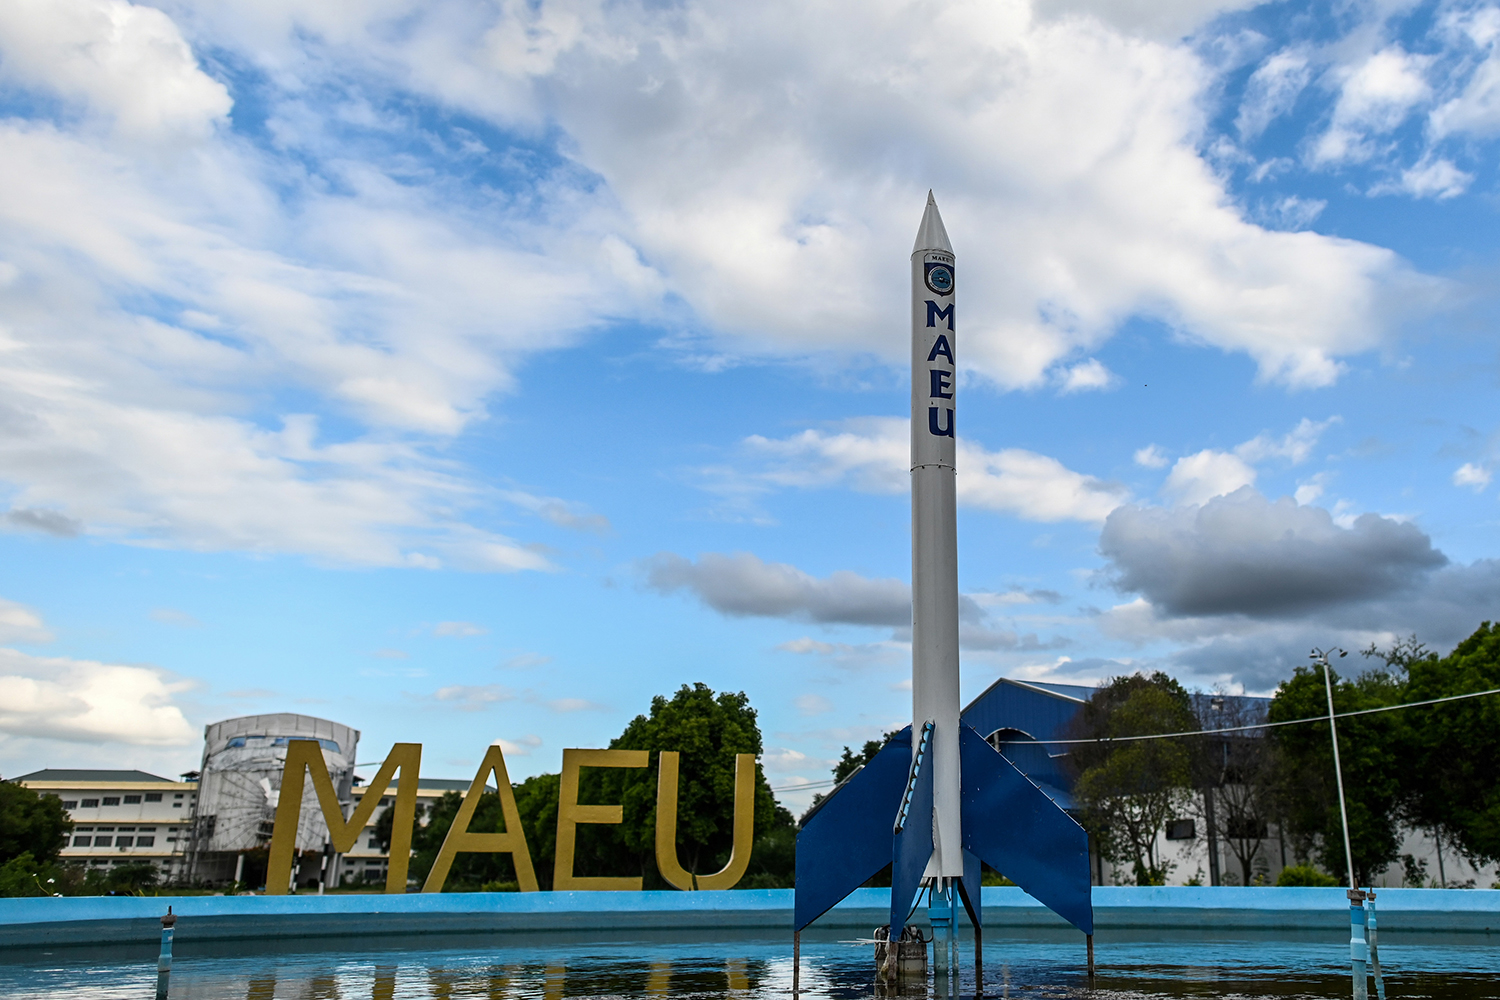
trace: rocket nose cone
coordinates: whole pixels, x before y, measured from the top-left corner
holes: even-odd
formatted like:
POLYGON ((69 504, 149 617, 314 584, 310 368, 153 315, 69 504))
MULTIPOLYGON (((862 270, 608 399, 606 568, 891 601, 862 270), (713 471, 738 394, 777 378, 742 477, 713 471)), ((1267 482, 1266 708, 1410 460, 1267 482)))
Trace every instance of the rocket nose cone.
POLYGON ((953 249, 931 190, 930 189, 926 205, 912 253, 928 250, 939 250, 952 253, 953 249))

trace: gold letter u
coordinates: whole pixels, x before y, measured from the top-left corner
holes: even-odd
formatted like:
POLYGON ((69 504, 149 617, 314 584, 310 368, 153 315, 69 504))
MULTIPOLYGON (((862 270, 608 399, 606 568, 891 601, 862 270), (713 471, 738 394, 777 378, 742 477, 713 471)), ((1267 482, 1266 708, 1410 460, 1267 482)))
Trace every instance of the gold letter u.
POLYGON ((708 890, 731 889, 747 871, 753 845, 755 781, 755 754, 736 754, 733 835, 731 854, 724 868, 710 875, 697 876, 682 867, 677 854, 676 839, 679 787, 679 752, 662 750, 659 755, 659 775, 655 839, 657 868, 668 883, 681 890, 703 889, 708 890))

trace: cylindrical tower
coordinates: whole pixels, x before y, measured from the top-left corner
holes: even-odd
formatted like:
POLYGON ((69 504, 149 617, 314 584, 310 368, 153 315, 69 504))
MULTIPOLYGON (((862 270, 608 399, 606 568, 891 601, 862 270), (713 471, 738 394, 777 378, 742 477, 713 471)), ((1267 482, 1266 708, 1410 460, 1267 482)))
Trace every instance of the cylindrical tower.
MULTIPOLYGON (((213 723, 205 727, 205 742, 194 827, 191 869, 194 878, 216 882, 233 878, 236 856, 241 852, 265 848, 269 844, 284 769, 288 740, 316 739, 322 746, 324 760, 346 816, 352 801, 351 792, 359 731, 336 722, 288 712, 240 717, 213 723)), ((311 782, 305 782, 296 843, 298 851, 321 851, 329 835, 311 782)))

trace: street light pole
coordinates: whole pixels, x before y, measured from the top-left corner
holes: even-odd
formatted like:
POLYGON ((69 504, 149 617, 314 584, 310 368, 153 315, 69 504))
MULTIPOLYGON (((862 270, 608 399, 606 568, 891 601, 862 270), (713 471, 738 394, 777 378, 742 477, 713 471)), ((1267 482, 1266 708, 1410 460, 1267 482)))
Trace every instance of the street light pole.
POLYGON ((1337 650, 1340 658, 1347 656, 1347 651, 1335 647, 1326 651, 1314 648, 1309 656, 1323 668, 1340 812, 1349 886, 1347 894, 1350 904, 1351 935, 1350 946, 1354 1000, 1367 1000, 1368 986, 1366 967, 1368 959, 1368 947, 1365 937, 1365 923, 1364 894, 1357 886, 1350 839, 1331 685, 1331 670, 1328 660, 1329 654, 1337 650))

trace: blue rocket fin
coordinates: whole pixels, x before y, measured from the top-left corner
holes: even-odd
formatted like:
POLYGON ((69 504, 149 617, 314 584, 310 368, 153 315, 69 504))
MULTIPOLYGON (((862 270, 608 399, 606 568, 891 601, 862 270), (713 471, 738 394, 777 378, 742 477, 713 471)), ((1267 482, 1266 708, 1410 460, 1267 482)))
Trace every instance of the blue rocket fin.
POLYGON ((964 863, 963 887, 967 898, 966 905, 973 924, 976 928, 982 926, 982 908, 980 904, 982 880, 982 862, 978 856, 965 849, 963 853, 964 863))
MULTIPOLYGON (((892 826, 903 796, 911 766, 911 727, 907 727, 894 737, 868 764, 829 795, 806 821, 796 838, 796 865, 794 929, 800 931, 893 861, 892 826)), ((927 815, 931 815, 930 797, 927 815)))
POLYGON ((933 828, 933 779, 932 742, 936 735, 933 724, 928 721, 920 732, 917 752, 910 758, 908 777, 899 809, 895 817, 889 935, 892 940, 899 939, 906 917, 919 890, 924 872, 934 851, 933 828))
POLYGON ((960 739, 960 753, 962 774, 961 817, 964 847, 1084 933, 1093 934, 1087 832, 967 724, 962 726, 960 739))

